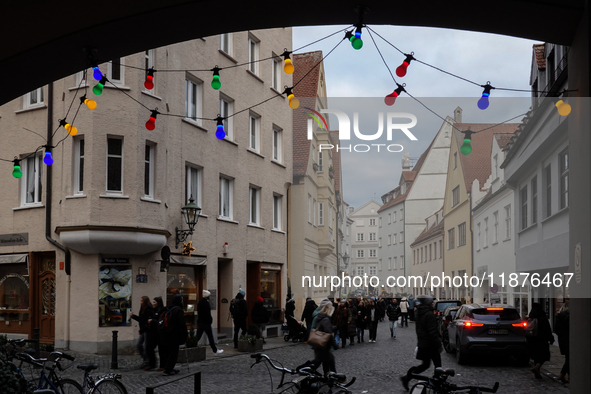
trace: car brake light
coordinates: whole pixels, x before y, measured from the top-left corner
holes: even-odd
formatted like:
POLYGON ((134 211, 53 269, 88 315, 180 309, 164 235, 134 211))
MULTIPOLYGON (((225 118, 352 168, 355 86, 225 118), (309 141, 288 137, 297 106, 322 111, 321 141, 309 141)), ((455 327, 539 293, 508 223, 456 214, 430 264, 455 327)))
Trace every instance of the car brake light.
POLYGON ((485 309, 488 309, 486 310, 493 311, 501 311, 505 309, 501 307, 490 307, 485 309))
POLYGON ((519 323, 513 323, 512 326, 517 327, 525 327, 523 328, 527 327, 527 322, 523 322, 519 323))
POLYGON ((469 322, 465 322, 464 325, 466 327, 480 327, 484 325, 483 323, 477 323, 469 322))

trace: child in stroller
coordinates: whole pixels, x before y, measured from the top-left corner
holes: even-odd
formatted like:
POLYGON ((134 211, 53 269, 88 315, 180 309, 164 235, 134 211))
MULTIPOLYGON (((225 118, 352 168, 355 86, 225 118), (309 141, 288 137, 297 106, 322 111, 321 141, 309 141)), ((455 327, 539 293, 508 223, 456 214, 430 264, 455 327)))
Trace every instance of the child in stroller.
POLYGON ((284 339, 287 343, 290 339, 294 342, 303 342, 307 340, 308 336, 308 332, 305 326, 296 320, 293 316, 286 315, 287 322, 282 325, 282 330, 285 334, 284 339))

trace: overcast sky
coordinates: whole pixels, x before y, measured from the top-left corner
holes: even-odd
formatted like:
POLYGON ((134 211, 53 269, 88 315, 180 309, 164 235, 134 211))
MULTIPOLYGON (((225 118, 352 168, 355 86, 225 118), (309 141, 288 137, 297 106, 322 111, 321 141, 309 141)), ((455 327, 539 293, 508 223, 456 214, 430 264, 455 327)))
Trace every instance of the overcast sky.
MULTIPOLYGON (((376 141, 361 141, 355 138, 340 144, 365 149, 358 144, 401 144, 404 150, 399 153, 389 153, 382 147, 379 154, 374 146, 368 153, 342 151, 343 171, 343 193, 345 201, 356 209, 373 199, 381 204, 381 196, 398 185, 401 172, 402 153, 408 152, 412 158, 418 158, 428 146, 444 121, 439 117, 453 116, 454 109, 459 106, 463 109, 463 123, 499 123, 526 112, 530 104, 529 93, 492 90, 489 109, 479 110, 476 104, 483 91, 481 87, 445 74, 415 61, 411 62, 406 77, 396 78, 395 70, 405 57, 374 33, 373 37, 398 83, 405 83, 408 93, 418 99, 421 104, 403 93, 392 107, 384 105, 384 97, 397 87, 365 28, 362 36, 364 44, 360 50, 355 50, 344 40, 325 60, 325 76, 328 93, 328 108, 344 111, 350 117, 352 134, 354 112, 359 113, 359 129, 362 134, 375 134, 378 129, 378 113, 399 112, 411 113, 417 117, 417 124, 410 130, 418 141, 412 141, 399 131, 395 132, 391 141, 386 140, 386 125, 381 139, 376 141)), ((497 35, 454 30, 417 27, 369 26, 376 32, 405 53, 414 52, 414 58, 482 85, 488 82, 496 87, 528 90, 534 41, 497 35)), ((347 26, 327 26, 323 27, 293 27, 293 49, 297 49, 347 26)), ((296 53, 321 50, 325 56, 343 37, 345 33, 340 33, 296 53)), ((330 129, 338 130, 337 118, 330 115, 330 129)), ((401 123, 408 123, 409 119, 395 119, 401 123)), ((513 121, 519 123, 522 116, 513 121)))

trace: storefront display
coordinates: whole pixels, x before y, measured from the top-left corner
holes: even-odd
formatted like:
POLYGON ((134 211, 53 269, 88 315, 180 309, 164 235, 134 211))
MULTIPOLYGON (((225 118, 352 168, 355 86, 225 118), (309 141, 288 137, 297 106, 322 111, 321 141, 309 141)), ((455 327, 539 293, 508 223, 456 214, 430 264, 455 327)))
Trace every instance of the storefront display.
POLYGON ((128 265, 105 265, 100 267, 99 276, 99 327, 118 326, 125 326, 130 324, 131 301, 132 287, 132 268, 128 265))
POLYGON ((269 324, 275 324, 282 323, 283 317, 281 313, 280 296, 280 285, 281 275, 279 270, 263 269, 261 271, 261 289, 260 294, 264 301, 264 305, 270 314, 270 319, 269 324))
POLYGON ((5 264, 0 264, 0 322, 3 326, 3 331, 12 332, 25 332, 28 330, 30 317, 29 302, 29 290, 30 286, 27 262, 23 263, 5 264))
POLYGON ((167 275, 167 284, 166 305, 172 304, 172 297, 176 294, 180 294, 183 298, 183 306, 185 314, 185 319, 188 326, 196 326, 196 317, 197 304, 200 300, 202 278, 203 274, 204 266, 180 265, 170 265, 167 275))

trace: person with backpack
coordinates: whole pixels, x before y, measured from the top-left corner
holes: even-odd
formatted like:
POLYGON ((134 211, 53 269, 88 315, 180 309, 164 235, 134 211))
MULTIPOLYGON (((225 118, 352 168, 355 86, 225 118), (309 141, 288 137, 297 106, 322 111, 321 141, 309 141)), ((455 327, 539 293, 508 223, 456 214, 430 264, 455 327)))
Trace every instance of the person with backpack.
POLYGON ((179 345, 186 343, 188 332, 185 321, 183 306, 183 297, 179 294, 175 294, 172 299, 172 304, 163 311, 159 318, 158 326, 159 328, 160 342, 163 347, 164 365, 164 375, 169 376, 179 372, 179 370, 174 368, 177 361, 179 349, 179 345))
POLYGON ((240 289, 235 298, 231 303, 230 310, 233 319, 234 327, 234 335, 233 339, 234 343, 234 348, 237 349, 238 345, 239 331, 241 331, 241 335, 245 335, 247 332, 247 324, 248 308, 246 300, 244 299, 245 291, 242 289, 240 289))
POLYGON ((139 315, 132 314, 131 312, 130 317, 139 322, 139 335, 137 343, 137 348, 143 361, 140 369, 149 370, 155 367, 156 363, 154 348, 150 346, 153 339, 149 336, 155 334, 154 331, 150 332, 150 329, 148 320, 153 317, 153 311, 152 304, 148 296, 142 296, 140 302, 140 310, 139 315))
POLYGON ((393 298, 390 305, 389 303, 386 313, 389 319, 391 336, 394 339, 396 339, 396 332, 398 324, 398 320, 400 316, 401 312, 399 307, 395 298, 393 298))
POLYGON ((251 314, 252 320, 255 325, 259 328, 263 342, 263 343, 267 342, 264 339, 263 335, 266 328, 266 325, 269 321, 269 317, 267 309, 263 304, 264 300, 260 295, 252 308, 251 314))
POLYGON ((217 349, 214 338, 212 330, 212 325, 213 321, 211 313, 211 306, 209 301, 211 293, 207 290, 203 290, 202 295, 203 297, 198 304, 197 309, 198 314, 197 323, 197 328, 196 339, 198 343, 204 333, 206 334, 210 345, 212 350, 214 354, 219 354, 223 353, 223 349, 217 349))

